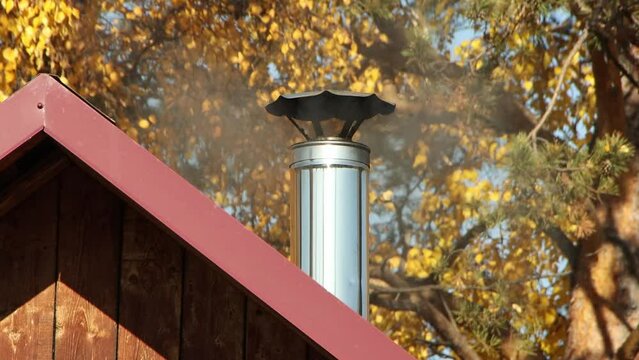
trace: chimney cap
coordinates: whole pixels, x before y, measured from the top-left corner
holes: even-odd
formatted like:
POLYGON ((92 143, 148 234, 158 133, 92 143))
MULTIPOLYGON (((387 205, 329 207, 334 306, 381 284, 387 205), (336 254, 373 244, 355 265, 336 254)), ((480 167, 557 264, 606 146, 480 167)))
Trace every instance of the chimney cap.
MULTIPOLYGON (((344 128, 337 137, 350 139, 363 121, 379 114, 386 115, 392 113, 395 109, 395 105, 380 99, 375 93, 360 93, 348 91, 332 90, 322 90, 291 94, 280 95, 278 99, 266 106, 266 110, 271 114, 277 116, 287 116, 290 120, 311 121, 316 129, 316 138, 323 138, 323 133, 317 131, 320 127, 319 122, 331 119, 336 119, 345 122, 344 128)), ((296 126, 308 140, 310 138, 296 125, 296 126)))

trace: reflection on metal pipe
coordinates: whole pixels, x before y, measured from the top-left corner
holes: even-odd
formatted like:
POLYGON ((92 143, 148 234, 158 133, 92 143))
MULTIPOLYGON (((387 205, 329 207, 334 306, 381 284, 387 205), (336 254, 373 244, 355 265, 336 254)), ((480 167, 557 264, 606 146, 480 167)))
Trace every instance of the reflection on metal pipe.
POLYGON ((368 314, 368 251, 367 247, 368 219, 368 174, 370 162, 370 150, 367 146, 351 141, 363 121, 379 114, 386 115, 394 112, 395 106, 378 98, 375 94, 368 94, 338 91, 318 91, 298 94, 282 95, 265 107, 268 112, 277 116, 286 116, 307 141, 292 146, 293 160, 291 167, 293 174, 291 252, 292 259, 300 268, 351 308, 366 318, 368 314), (329 125, 334 124, 337 120, 337 131, 333 125, 332 133, 329 125))
POLYGON ((292 223, 291 255, 293 260, 301 269, 354 310, 366 318, 368 312, 368 278, 367 265, 368 261, 367 238, 368 229, 367 190, 370 149, 364 145, 344 140, 322 140, 300 143, 292 146, 294 160, 291 166, 293 172, 292 223))

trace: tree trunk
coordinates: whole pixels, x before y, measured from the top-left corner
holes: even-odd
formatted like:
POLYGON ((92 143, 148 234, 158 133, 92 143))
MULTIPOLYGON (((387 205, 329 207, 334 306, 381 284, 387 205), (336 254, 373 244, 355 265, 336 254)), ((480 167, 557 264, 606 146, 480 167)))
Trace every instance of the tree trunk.
MULTIPOLYGON (((569 309, 570 321, 566 355, 569 360, 586 359, 603 359, 626 358, 620 350, 629 335, 639 322, 639 293, 638 270, 639 228, 637 201, 637 166, 635 162, 619 181, 620 196, 606 198, 596 211, 598 230, 590 237, 581 241, 579 248, 578 261, 573 270, 575 274, 575 283, 569 309)), ((636 145, 636 134, 629 133, 626 118, 620 73, 608 56, 615 53, 613 48, 609 53, 591 46, 590 51, 592 58, 597 104, 597 136, 618 132, 628 137, 636 145)))

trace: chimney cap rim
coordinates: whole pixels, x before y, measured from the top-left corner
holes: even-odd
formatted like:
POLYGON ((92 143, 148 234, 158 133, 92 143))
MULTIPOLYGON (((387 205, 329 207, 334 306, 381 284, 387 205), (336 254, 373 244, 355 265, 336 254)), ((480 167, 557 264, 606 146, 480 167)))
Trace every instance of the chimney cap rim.
POLYGON ((266 106, 266 110, 271 114, 277 116, 284 116, 303 121, 322 121, 330 119, 337 119, 348 122, 365 120, 378 115, 388 115, 395 111, 395 104, 382 100, 374 93, 363 93, 340 90, 319 90, 306 92, 280 95, 277 99, 266 106))

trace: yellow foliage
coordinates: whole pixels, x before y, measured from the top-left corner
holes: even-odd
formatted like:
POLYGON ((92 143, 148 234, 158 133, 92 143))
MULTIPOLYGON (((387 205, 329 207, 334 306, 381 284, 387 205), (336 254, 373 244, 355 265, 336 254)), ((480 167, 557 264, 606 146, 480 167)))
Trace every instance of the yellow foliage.
MULTIPOLYGON (((392 32, 380 32, 372 15, 359 13, 352 1, 331 2, 306 0, 250 1, 240 9, 238 2, 218 1, 201 8, 189 2, 144 3, 144 8, 120 1, 86 2, 82 19, 74 2, 45 0, 26 7, 26 1, 0 0, 0 101, 40 71, 54 72, 89 99, 98 99, 105 112, 114 116, 127 134, 148 146, 176 169, 194 168, 184 159, 197 159, 198 178, 193 179, 220 205, 230 209, 253 230, 286 254, 289 209, 286 200, 293 185, 285 166, 288 154, 281 142, 291 140, 291 129, 270 125, 262 107, 282 93, 334 87, 383 94, 389 89, 397 89, 399 116, 403 116, 406 104, 423 106, 434 114, 447 111, 456 114, 452 124, 429 124, 426 112, 417 112, 392 124, 392 133, 405 132, 406 143, 396 158, 374 159, 373 169, 392 184, 371 180, 370 200, 378 226, 371 234, 371 264, 385 263, 415 278, 435 277, 440 285, 452 288, 453 295, 515 320, 508 324, 529 335, 537 322, 548 335, 540 344, 550 355, 560 347, 561 330, 552 330, 564 320, 555 311, 565 298, 567 284, 558 281, 544 288, 538 284, 520 284, 523 275, 551 272, 558 256, 540 254, 536 249, 551 248, 533 222, 508 222, 508 226, 471 239, 468 249, 460 251, 454 248, 465 232, 499 204, 527 200, 507 185, 493 179, 483 164, 499 166, 507 152, 506 139, 467 123, 466 114, 483 115, 463 83, 442 95, 435 91, 443 85, 432 78, 409 71, 421 64, 408 63, 388 71, 388 64, 369 57, 372 48, 395 46, 392 32), (480 291, 468 289, 492 286, 491 279, 520 281, 507 291, 517 303, 502 303, 495 290, 480 291), (391 222, 401 209, 406 217, 403 237, 398 239, 391 222), (96 16, 109 13, 114 19, 107 25, 96 16), (397 164, 405 162, 405 173, 394 174, 397 164), (509 248, 500 253, 492 248, 498 243, 509 248), (405 254, 392 246, 405 242, 405 254)), ((537 95, 549 97, 548 83, 557 79, 564 50, 531 48, 533 33, 524 29, 504 39, 513 57, 491 69, 491 78, 506 84, 515 97, 537 95)), ((441 340, 415 313, 371 307, 371 321, 421 360, 432 355, 422 341, 441 340)), ((568 102, 556 104, 557 113, 577 112, 586 126, 595 113, 594 78, 591 67, 575 65, 569 83, 585 86, 584 101, 573 110, 568 102)), ((478 37, 461 43, 453 53, 467 71, 486 70, 490 40, 478 37)), ((578 226, 568 220, 560 225, 566 229, 578 226)), ((560 124, 563 119, 552 117, 551 124, 560 124)), ((491 24, 497 30, 502 24, 491 24)))
POLYGON ((528 91, 532 90, 533 86, 533 82, 530 80, 525 80, 523 86, 526 91, 528 91))
POLYGON ((427 162, 427 156, 424 154, 418 154, 415 158, 413 164, 413 168, 416 168, 420 166, 421 165, 425 165, 427 162))
POLYGON ((143 129, 147 129, 150 125, 150 122, 146 119, 140 119, 138 122, 138 126, 143 129))

